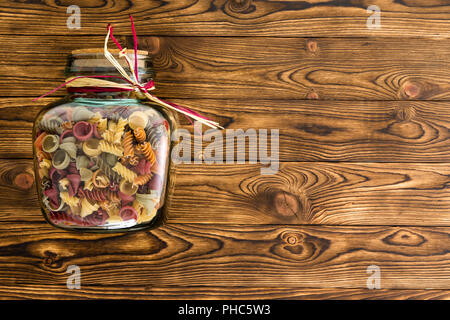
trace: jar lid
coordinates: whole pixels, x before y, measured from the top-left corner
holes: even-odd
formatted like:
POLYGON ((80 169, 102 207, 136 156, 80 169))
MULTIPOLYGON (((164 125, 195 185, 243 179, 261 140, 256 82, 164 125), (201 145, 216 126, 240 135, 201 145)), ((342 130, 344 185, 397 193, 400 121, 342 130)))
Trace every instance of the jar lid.
MULTIPOLYGON (((86 49, 77 49, 70 52, 74 55, 79 54, 103 54, 105 49, 101 48, 88 48, 86 49)), ((140 55, 148 56, 149 55, 148 51, 142 50, 137 50, 137 54, 140 55)), ((117 49, 108 49, 109 52, 113 54, 119 54, 121 50, 117 49)), ((134 49, 128 49, 127 47, 127 54, 131 54, 134 55, 134 49)))
MULTIPOLYGON (((89 48, 87 49, 79 49, 71 51, 72 60, 70 64, 70 69, 77 72, 90 71, 88 70, 83 70, 83 68, 109 68, 112 70, 116 70, 111 64, 105 57, 103 48, 89 48)), ((151 67, 150 58, 147 51, 142 50, 138 50, 137 60, 138 68, 143 70, 144 69, 151 67)), ((120 49, 107 49, 114 56, 122 67, 127 67, 127 63, 125 59, 120 59, 118 55, 119 55, 120 49)), ((127 49, 127 55, 131 61, 134 61, 134 49, 127 49)), ((103 72, 108 72, 108 70, 103 70, 103 72)))

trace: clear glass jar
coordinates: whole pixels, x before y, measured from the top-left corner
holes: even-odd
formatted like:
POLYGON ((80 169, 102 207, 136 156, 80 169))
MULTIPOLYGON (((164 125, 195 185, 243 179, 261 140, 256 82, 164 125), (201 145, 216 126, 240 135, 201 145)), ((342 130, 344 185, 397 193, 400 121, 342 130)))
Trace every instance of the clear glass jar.
MULTIPOLYGON (((62 100, 48 106, 41 111, 35 121, 33 133, 33 145, 36 182, 40 203, 44 216, 52 225, 66 229, 89 231, 118 232, 159 226, 165 221, 166 213, 164 205, 168 186, 173 184, 168 174, 170 165, 171 133, 176 128, 176 121, 171 111, 154 104, 138 99, 139 94, 133 91, 110 92, 99 89, 94 92, 86 92, 82 89, 68 87, 69 94, 62 100)), ((65 76, 120 75, 112 65, 103 57, 103 50, 81 50, 72 52, 69 57, 65 76)), ((141 84, 153 78, 152 64, 146 52, 138 51, 138 71, 141 84)), ((121 83, 127 83, 115 77, 106 80, 121 83)), ((134 53, 131 49, 128 54, 134 64, 134 53)), ((124 59, 119 58, 116 51, 115 58, 122 63, 124 59)))

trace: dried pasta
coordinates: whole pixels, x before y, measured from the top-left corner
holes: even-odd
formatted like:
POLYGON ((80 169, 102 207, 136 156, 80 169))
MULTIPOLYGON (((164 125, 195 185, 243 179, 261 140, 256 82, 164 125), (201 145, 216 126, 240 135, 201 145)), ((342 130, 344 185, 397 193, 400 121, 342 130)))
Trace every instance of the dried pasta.
POLYGON ((139 151, 142 152, 146 159, 153 165, 156 161, 156 157, 154 152, 149 142, 144 142, 138 146, 139 151))
POLYGON ((130 132, 132 131, 127 131, 124 136, 122 140, 122 146, 124 151, 123 153, 124 157, 129 158, 133 157, 134 155, 133 136, 134 135, 130 132))
POLYGON ((152 174, 150 173, 148 174, 142 175, 135 178, 134 183, 134 184, 140 186, 138 185, 143 185, 150 181, 152 174))
POLYGON ((133 183, 137 176, 137 174, 133 171, 129 169, 123 165, 119 162, 117 162, 115 166, 111 169, 116 172, 122 177, 129 182, 133 183))
MULTIPOLYGON (((140 127, 137 127, 133 132, 135 138, 138 143, 143 143, 146 139, 146 133, 144 129, 140 127)), ((131 133, 130 130, 129 132, 131 133)))
POLYGON ((102 152, 110 153, 119 157, 123 156, 123 151, 124 151, 122 147, 108 142, 104 140, 101 140, 99 144, 99 147, 102 152))

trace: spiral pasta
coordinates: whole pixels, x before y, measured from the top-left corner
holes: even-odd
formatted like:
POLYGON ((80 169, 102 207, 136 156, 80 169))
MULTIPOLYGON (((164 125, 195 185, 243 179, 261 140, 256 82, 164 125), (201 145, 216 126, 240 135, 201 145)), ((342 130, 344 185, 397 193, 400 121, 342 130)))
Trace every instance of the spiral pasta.
POLYGON ((138 146, 139 151, 145 156, 146 160, 148 160, 151 164, 152 166, 156 161, 156 157, 154 152, 149 142, 144 142, 138 146))
POLYGON ((110 130, 106 130, 102 135, 102 138, 107 142, 113 144, 118 144, 120 143, 120 139, 116 139, 115 132, 110 130))
POLYGON ((150 173, 148 174, 142 175, 135 178, 134 183, 134 184, 139 186, 142 185, 143 185, 150 181, 152 174, 150 173))
POLYGON ((135 138, 138 143, 143 143, 146 139, 146 133, 144 129, 140 127, 137 127, 133 132, 135 138))
POLYGON ((72 223, 78 225, 86 225, 82 218, 83 217, 81 217, 77 215, 73 215, 66 212, 58 211, 60 212, 50 212, 48 216, 51 221, 56 224, 67 223, 72 223))
POLYGON ((124 151, 123 155, 127 158, 130 158, 134 156, 133 136, 134 135, 130 132, 132 131, 127 131, 124 136, 122 142, 122 146, 124 151))
POLYGON ((119 157, 121 157, 123 154, 123 149, 121 146, 115 145, 104 140, 101 140, 99 144, 99 147, 102 152, 110 153, 119 157))
POLYGON ((84 189, 80 189, 79 192, 80 197, 86 198, 90 200, 100 201, 102 202, 106 201, 115 202, 119 202, 120 198, 117 193, 107 189, 95 189, 91 191, 84 189))
POLYGON ((101 171, 113 181, 118 182, 120 182, 121 178, 121 176, 116 172, 112 170, 112 167, 111 167, 107 164, 105 160, 100 157, 96 157, 94 160, 96 165, 98 166, 101 171))
POLYGON ((122 177, 129 182, 133 183, 137 176, 137 174, 133 171, 129 169, 123 165, 119 162, 117 162, 115 166, 111 169, 116 172, 122 177))
POLYGON ((40 121, 38 126, 40 130, 45 131, 48 133, 55 133, 60 134, 62 133, 62 129, 61 125, 63 121, 59 118, 57 117, 53 117, 55 118, 43 119, 40 121))
POLYGON ((128 160, 128 163, 133 166, 137 166, 139 163, 139 157, 137 156, 132 156, 134 157, 130 157, 128 160))
POLYGON ((119 119, 117 122, 116 128, 115 129, 115 133, 120 136, 122 136, 123 133, 128 122, 126 119, 120 118, 119 119))

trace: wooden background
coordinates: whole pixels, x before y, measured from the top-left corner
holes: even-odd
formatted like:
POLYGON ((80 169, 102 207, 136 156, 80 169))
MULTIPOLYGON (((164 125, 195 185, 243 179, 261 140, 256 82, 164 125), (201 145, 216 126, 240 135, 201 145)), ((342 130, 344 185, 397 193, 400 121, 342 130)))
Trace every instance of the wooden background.
POLYGON ((362 299, 450 298, 450 104, 450 0, 259 1, 233 0, 31 1, 0 1, 0 272, 0 298, 129 298, 150 299, 171 298, 362 299), (274 176, 260 176, 260 165, 182 165, 177 169, 175 190, 170 205, 169 224, 156 230, 124 234, 100 235, 72 233, 53 228, 44 221, 38 207, 31 164, 31 131, 34 117, 43 106, 64 94, 63 90, 34 104, 31 99, 61 84, 67 55, 72 49, 102 47, 107 23, 112 23, 120 42, 131 44, 128 14, 134 15, 141 48, 151 51, 154 61, 158 96, 182 104, 189 105, 223 124, 227 129, 280 128, 280 171, 274 176), (73 3, 81 7, 81 30, 68 30, 66 7, 73 3), (81 266, 81 290, 66 289, 68 265, 81 266), (381 267, 381 290, 370 290, 366 287, 368 265, 381 267), (381 7, 381 30, 371 30, 366 27, 369 4, 381 7))

